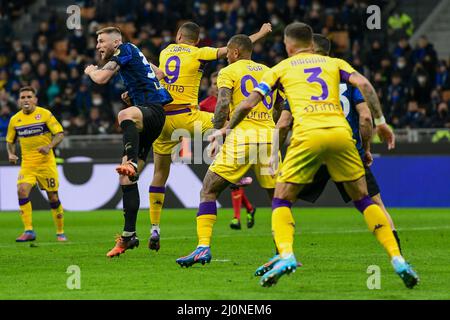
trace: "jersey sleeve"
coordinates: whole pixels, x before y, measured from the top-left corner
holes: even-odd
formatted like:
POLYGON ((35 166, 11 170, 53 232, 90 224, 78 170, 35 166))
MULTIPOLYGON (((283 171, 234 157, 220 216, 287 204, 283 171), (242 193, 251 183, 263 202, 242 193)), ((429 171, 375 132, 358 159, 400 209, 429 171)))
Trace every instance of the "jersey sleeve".
POLYGON ((356 87, 354 87, 352 99, 352 103, 353 102, 355 106, 361 103, 365 102, 365 100, 362 94, 358 88, 356 87))
POLYGON ((278 83, 279 77, 276 66, 266 71, 258 85, 252 90, 259 93, 264 96, 268 94, 274 89, 276 88, 278 83))
POLYGON ((129 44, 125 43, 120 45, 119 46, 110 60, 115 62, 121 66, 126 65, 132 58, 132 52, 129 44))
POLYGON ((50 114, 49 118, 46 123, 47 126, 52 134, 54 135, 58 133, 60 133, 64 131, 62 126, 52 114, 50 114))
POLYGON ((351 74, 356 72, 356 71, 350 64, 345 61, 341 59, 335 58, 335 60, 337 63, 339 70, 341 81, 341 82, 345 82, 348 83, 350 78, 351 74))
POLYGON ((220 88, 224 88, 233 89, 234 87, 234 83, 231 70, 224 68, 219 72, 217 80, 217 86, 220 90, 220 88))
POLYGON ((218 58, 218 48, 207 47, 203 47, 198 49, 198 60, 202 60, 206 61, 217 60, 218 58))
POLYGON ((16 133, 13 122, 15 121, 11 118, 8 125, 6 138, 6 142, 9 143, 14 143, 16 138, 16 133))

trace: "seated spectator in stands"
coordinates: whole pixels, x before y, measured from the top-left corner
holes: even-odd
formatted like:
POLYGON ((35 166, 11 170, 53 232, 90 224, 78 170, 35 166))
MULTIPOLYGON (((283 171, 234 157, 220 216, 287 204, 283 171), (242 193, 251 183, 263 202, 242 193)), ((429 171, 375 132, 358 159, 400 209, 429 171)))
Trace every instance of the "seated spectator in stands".
POLYGON ((217 82, 218 72, 215 72, 210 75, 210 87, 208 93, 208 97, 199 103, 199 107, 201 111, 205 111, 207 112, 214 113, 217 101, 217 97, 218 91, 217 82))
POLYGON ((413 79, 413 84, 410 93, 411 98, 417 102, 421 106, 428 106, 430 102, 431 96, 432 87, 428 75, 424 71, 419 69, 419 70, 416 74, 413 79))
POLYGON ((7 104, 2 104, 0 107, 0 137, 6 137, 7 130, 9 122, 13 114, 9 105, 7 104))
POLYGON ((107 115, 102 115, 99 108, 95 107, 93 107, 90 111, 87 126, 87 134, 105 134, 112 133, 113 129, 112 125, 112 121, 109 119, 107 115))
POLYGON ((393 52, 394 57, 398 58, 401 57, 405 57, 407 61, 408 60, 410 59, 412 53, 412 49, 406 37, 401 37, 396 46, 393 52))
POLYGON ((70 135, 80 135, 87 134, 87 127, 86 120, 85 116, 80 114, 80 115, 71 118, 71 121, 69 126, 67 130, 70 135))
POLYGON ((403 105, 404 105, 406 100, 407 94, 407 90, 405 86, 399 73, 394 73, 391 79, 391 83, 388 88, 387 99, 388 104, 385 107, 385 111, 388 116, 391 112, 393 115, 397 113, 396 111, 401 110, 403 105))
POLYGON ((418 40, 416 48, 413 50, 412 55, 412 62, 413 64, 422 63, 425 59, 426 56, 429 56, 431 60, 437 61, 437 54, 435 50, 433 45, 429 42, 427 37, 423 35, 418 40))
POLYGON ((438 90, 450 90, 450 78, 449 69, 445 60, 441 60, 438 66, 438 69, 436 73, 436 86, 438 90))
POLYGON ((436 113, 431 117, 430 126, 433 128, 450 128, 450 115, 448 111, 449 107, 447 103, 446 102, 442 102, 438 104, 438 105, 436 113))
POLYGON ((47 94, 48 104, 52 106, 54 98, 59 95, 62 91, 62 87, 60 82, 59 79, 59 74, 57 70, 52 70, 50 73, 50 83, 47 89, 47 94))
POLYGON ((385 48, 382 48, 380 41, 376 40, 372 43, 371 48, 367 53, 365 59, 365 63, 369 68, 372 71, 378 71, 381 66, 381 61, 385 55, 385 48))
POLYGON ((411 80, 412 68, 408 61, 404 56, 400 56, 399 58, 398 56, 394 70, 398 73, 399 73, 402 79, 403 83, 408 84, 409 84, 411 80))
POLYGON ((78 90, 76 90, 75 108, 73 109, 73 113, 75 114, 86 113, 87 115, 88 109, 89 111, 92 106, 92 98, 91 93, 88 89, 88 86, 84 83, 82 82, 78 90))
POLYGON ((420 111, 419 107, 418 102, 414 100, 410 100, 408 103, 408 106, 406 115, 400 119, 400 126, 403 128, 420 128, 424 127, 426 119, 425 115, 424 113, 420 111))

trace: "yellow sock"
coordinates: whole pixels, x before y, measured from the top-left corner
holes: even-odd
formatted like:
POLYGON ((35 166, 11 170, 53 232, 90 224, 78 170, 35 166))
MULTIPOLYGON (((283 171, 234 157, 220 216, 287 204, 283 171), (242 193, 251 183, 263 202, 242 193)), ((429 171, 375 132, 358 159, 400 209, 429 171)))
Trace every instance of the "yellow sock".
POLYGON ((289 206, 273 206, 275 207, 272 213, 272 231, 275 242, 280 256, 284 257, 288 255, 293 253, 293 244, 294 240, 295 224, 290 207, 290 203, 288 201, 275 198, 274 197, 273 204, 275 204, 281 201, 281 203, 289 203, 289 206))
POLYGON ((388 220, 380 207, 376 204, 372 204, 367 207, 363 212, 364 217, 370 231, 374 233, 375 236, 380 243, 385 249, 391 258, 394 256, 401 256, 398 244, 395 238, 391 228, 388 220))
POLYGON ((217 209, 215 201, 210 201, 208 202, 204 202, 200 203, 199 210, 197 214, 197 228, 198 242, 198 246, 210 246, 213 228, 217 218, 217 209))
POLYGON ((20 213, 21 219, 23 223, 25 231, 29 230, 33 230, 32 223, 32 206, 31 202, 28 197, 24 199, 19 199, 20 213))
POLYGON ((52 215, 57 231, 58 232, 55 233, 60 234, 64 233, 64 211, 60 201, 56 201, 58 202, 50 203, 52 215))
POLYGON ((217 218, 217 216, 213 214, 206 214, 197 217, 197 228, 198 242, 198 246, 210 246, 213 228, 217 218))
POLYGON ((159 225, 160 223, 160 219, 165 196, 165 187, 156 187, 150 186, 149 193, 149 200, 150 206, 149 210, 150 214, 150 220, 152 225, 155 224, 159 225))

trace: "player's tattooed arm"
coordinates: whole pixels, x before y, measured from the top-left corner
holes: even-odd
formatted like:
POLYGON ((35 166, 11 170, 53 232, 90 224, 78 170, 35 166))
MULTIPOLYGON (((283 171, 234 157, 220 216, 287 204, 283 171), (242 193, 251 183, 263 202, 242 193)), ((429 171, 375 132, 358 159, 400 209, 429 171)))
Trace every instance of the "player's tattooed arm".
POLYGON ((230 107, 232 91, 231 89, 223 87, 221 87, 218 91, 218 99, 215 110, 214 117, 214 128, 217 129, 221 129, 225 125, 226 121, 228 118, 230 107))
POLYGON ((349 82, 353 85, 358 87, 367 103, 370 110, 374 118, 377 129, 377 133, 381 138, 381 139, 387 143, 389 149, 395 148, 395 136, 391 128, 387 125, 384 117, 379 99, 375 90, 369 81, 363 76, 357 72, 353 72, 349 78, 349 82))
POLYGON ((273 106, 273 119, 276 124, 280 118, 281 114, 283 110, 284 99, 279 99, 277 98, 273 106))
POLYGON ((261 94, 255 91, 252 91, 250 95, 243 101, 240 103, 234 112, 233 115, 230 120, 228 127, 229 129, 233 129, 234 128, 250 113, 251 109, 255 107, 258 103, 262 101, 263 97, 261 94))
POLYGON ((367 103, 363 102, 356 105, 356 109, 359 115, 359 127, 362 143, 364 149, 368 151, 370 150, 370 142, 372 138, 373 130, 372 120, 371 113, 367 105, 367 103))
POLYGON ((15 143, 11 143, 7 142, 7 145, 8 159, 11 164, 16 164, 19 158, 18 157, 16 154, 16 147, 15 143))
POLYGON ((355 72, 350 76, 349 81, 351 84, 359 88, 373 115, 375 118, 379 118, 383 117, 383 114, 380 102, 376 92, 374 88, 368 80, 364 76, 357 72, 355 72))
POLYGON ((98 67, 93 65, 89 65, 85 70, 85 74, 89 76, 92 80, 93 81, 98 84, 106 84, 115 74, 120 68, 120 67, 117 62, 113 61, 109 61, 109 62, 105 64, 102 68, 98 68, 98 67))
POLYGON ((372 137, 373 131, 372 118, 371 113, 366 103, 363 102, 356 105, 356 109, 359 115, 359 129, 363 147, 365 151, 363 162, 368 166, 372 165, 373 159, 372 155, 370 151, 370 144, 372 137))

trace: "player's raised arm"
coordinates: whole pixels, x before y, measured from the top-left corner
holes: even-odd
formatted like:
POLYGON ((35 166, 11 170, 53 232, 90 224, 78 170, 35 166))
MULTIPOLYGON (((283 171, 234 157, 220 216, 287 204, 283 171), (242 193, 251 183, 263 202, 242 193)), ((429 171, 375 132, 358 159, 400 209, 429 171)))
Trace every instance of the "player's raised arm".
POLYGON ((107 63, 100 69, 98 67, 93 65, 89 65, 84 71, 86 75, 88 75, 91 79, 93 81, 98 84, 106 84, 115 74, 120 68, 120 66, 114 61, 110 61, 107 63))
POLYGON ((361 92, 370 110, 374 116, 375 124, 377 128, 377 132, 381 137, 388 145, 388 149, 392 149, 395 148, 395 137, 393 132, 387 125, 384 117, 379 99, 375 90, 367 78, 357 72, 353 72, 348 78, 348 82, 357 87, 361 92))
MULTIPOLYGON (((259 40, 266 36, 268 33, 272 32, 272 27, 270 23, 264 23, 261 27, 259 31, 249 36, 250 40, 254 43, 259 40)), ((228 50, 226 46, 224 47, 218 48, 217 57, 220 58, 224 58, 227 54, 228 50)))
POLYGON ((132 55, 128 46, 122 44, 122 36, 120 30, 115 27, 107 27, 97 31, 97 44, 96 48, 100 54, 102 61, 108 61, 102 68, 98 68, 98 66, 92 65, 87 66, 84 72, 87 75, 97 84, 106 84, 116 73, 120 68, 120 66, 124 65, 132 59, 132 55))

